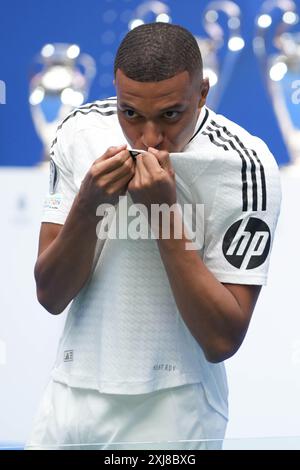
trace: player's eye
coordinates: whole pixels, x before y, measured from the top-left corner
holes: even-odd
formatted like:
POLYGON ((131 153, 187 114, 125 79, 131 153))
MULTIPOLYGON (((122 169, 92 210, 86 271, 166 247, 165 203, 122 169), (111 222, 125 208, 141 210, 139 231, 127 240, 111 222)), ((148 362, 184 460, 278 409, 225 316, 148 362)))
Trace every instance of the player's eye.
POLYGON ((171 120, 176 119, 179 115, 180 113, 177 111, 167 111, 164 113, 164 117, 169 120, 171 120))
POLYGON ((124 110, 123 112, 125 116, 126 117, 130 119, 137 117, 137 113, 134 110, 130 109, 126 109, 128 110, 124 110))

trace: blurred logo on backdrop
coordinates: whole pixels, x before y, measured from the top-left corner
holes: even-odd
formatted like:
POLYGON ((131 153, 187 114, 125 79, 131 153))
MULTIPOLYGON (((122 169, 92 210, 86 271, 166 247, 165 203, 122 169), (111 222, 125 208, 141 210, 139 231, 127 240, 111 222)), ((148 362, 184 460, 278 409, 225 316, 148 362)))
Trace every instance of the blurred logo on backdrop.
POLYGON ((2 80, 0 80, 0 105, 2 104, 6 104, 6 85, 4 81, 2 80))
POLYGON ((241 10, 235 2, 227 1, 213 1, 209 3, 204 11, 202 20, 204 29, 209 37, 196 36, 202 55, 204 70, 204 77, 209 78, 210 86, 210 91, 207 100, 207 104, 212 108, 216 110, 219 104, 223 94, 229 83, 238 57, 245 45, 241 32, 241 10))
POLYGON ((75 44, 54 43, 45 45, 38 56, 36 57, 32 66, 30 85, 29 100, 32 117, 36 131, 43 143, 43 161, 49 161, 50 147, 55 135, 56 129, 60 121, 73 109, 81 105, 87 99, 92 81, 95 75, 96 71, 95 61, 91 56, 81 53, 79 46, 75 44))
POLYGON ((14 224, 21 225, 27 225, 31 220, 31 215, 28 198, 28 195, 24 193, 21 193, 17 195, 16 196, 14 208, 12 220, 11 222, 14 224))
POLYGON ((5 341, 1 339, 0 340, 0 366, 5 366, 7 363, 7 346, 5 341))
POLYGON ((293 172, 300 173, 300 47, 300 23, 296 5, 293 0, 267 0, 262 5, 261 11, 256 19, 256 32, 254 40, 254 50, 259 61, 277 120, 289 153, 291 163, 285 169, 293 172))

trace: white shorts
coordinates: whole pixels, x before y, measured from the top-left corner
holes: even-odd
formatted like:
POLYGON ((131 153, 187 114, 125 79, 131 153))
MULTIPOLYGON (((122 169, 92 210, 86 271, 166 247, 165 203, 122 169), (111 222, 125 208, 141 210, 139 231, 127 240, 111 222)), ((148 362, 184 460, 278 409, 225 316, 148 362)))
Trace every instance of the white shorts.
POLYGON ((201 383, 189 384, 138 395, 112 394, 99 393, 98 391, 76 388, 51 380, 47 387, 38 411, 30 438, 26 444, 26 449, 98 449, 102 450, 153 449, 168 450, 221 449, 227 423, 227 419, 217 411, 211 407, 207 400, 201 383))

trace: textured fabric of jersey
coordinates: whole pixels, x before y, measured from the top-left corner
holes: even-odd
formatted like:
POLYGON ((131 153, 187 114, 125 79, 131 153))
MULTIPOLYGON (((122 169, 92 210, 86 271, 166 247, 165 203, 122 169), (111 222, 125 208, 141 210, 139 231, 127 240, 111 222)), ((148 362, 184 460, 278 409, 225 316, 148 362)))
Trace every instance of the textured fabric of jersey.
MULTIPOLYGON (((185 324, 177 308, 159 252, 156 241, 152 239, 108 239, 98 241, 92 274, 89 281, 72 302, 60 344, 53 374, 54 379, 75 387, 91 388, 106 393, 139 394, 190 383, 202 383, 209 401, 215 409, 227 417, 227 387, 224 365, 207 362, 201 348, 185 324)), ((203 242, 198 251, 206 265, 220 282, 261 285, 266 283, 273 236, 278 217, 281 195, 278 169, 273 156, 264 143, 233 122, 205 107, 201 111, 193 137, 183 152, 170 154, 170 158, 176 174, 177 201, 184 210, 185 204, 192 204, 192 212, 197 203, 204 208, 201 223, 203 242)), ((68 116, 59 127, 51 150, 52 164, 50 191, 46 198, 43 221, 64 224, 82 180, 95 159, 100 157, 109 146, 127 143, 117 119, 115 98, 82 106, 68 116)), ((127 201, 130 207, 132 203, 129 197, 127 201)))

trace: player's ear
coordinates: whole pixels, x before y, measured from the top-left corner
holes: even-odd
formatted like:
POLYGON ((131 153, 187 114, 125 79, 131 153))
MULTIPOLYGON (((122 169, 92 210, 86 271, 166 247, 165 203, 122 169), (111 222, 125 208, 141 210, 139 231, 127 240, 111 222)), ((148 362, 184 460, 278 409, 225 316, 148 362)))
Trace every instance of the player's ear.
POLYGON ((199 103, 199 107, 202 108, 205 104, 206 100, 210 87, 209 80, 208 78, 204 78, 201 83, 200 99, 199 103))
POLYGON ((115 86, 116 82, 114 78, 113 81, 113 86, 115 86))

